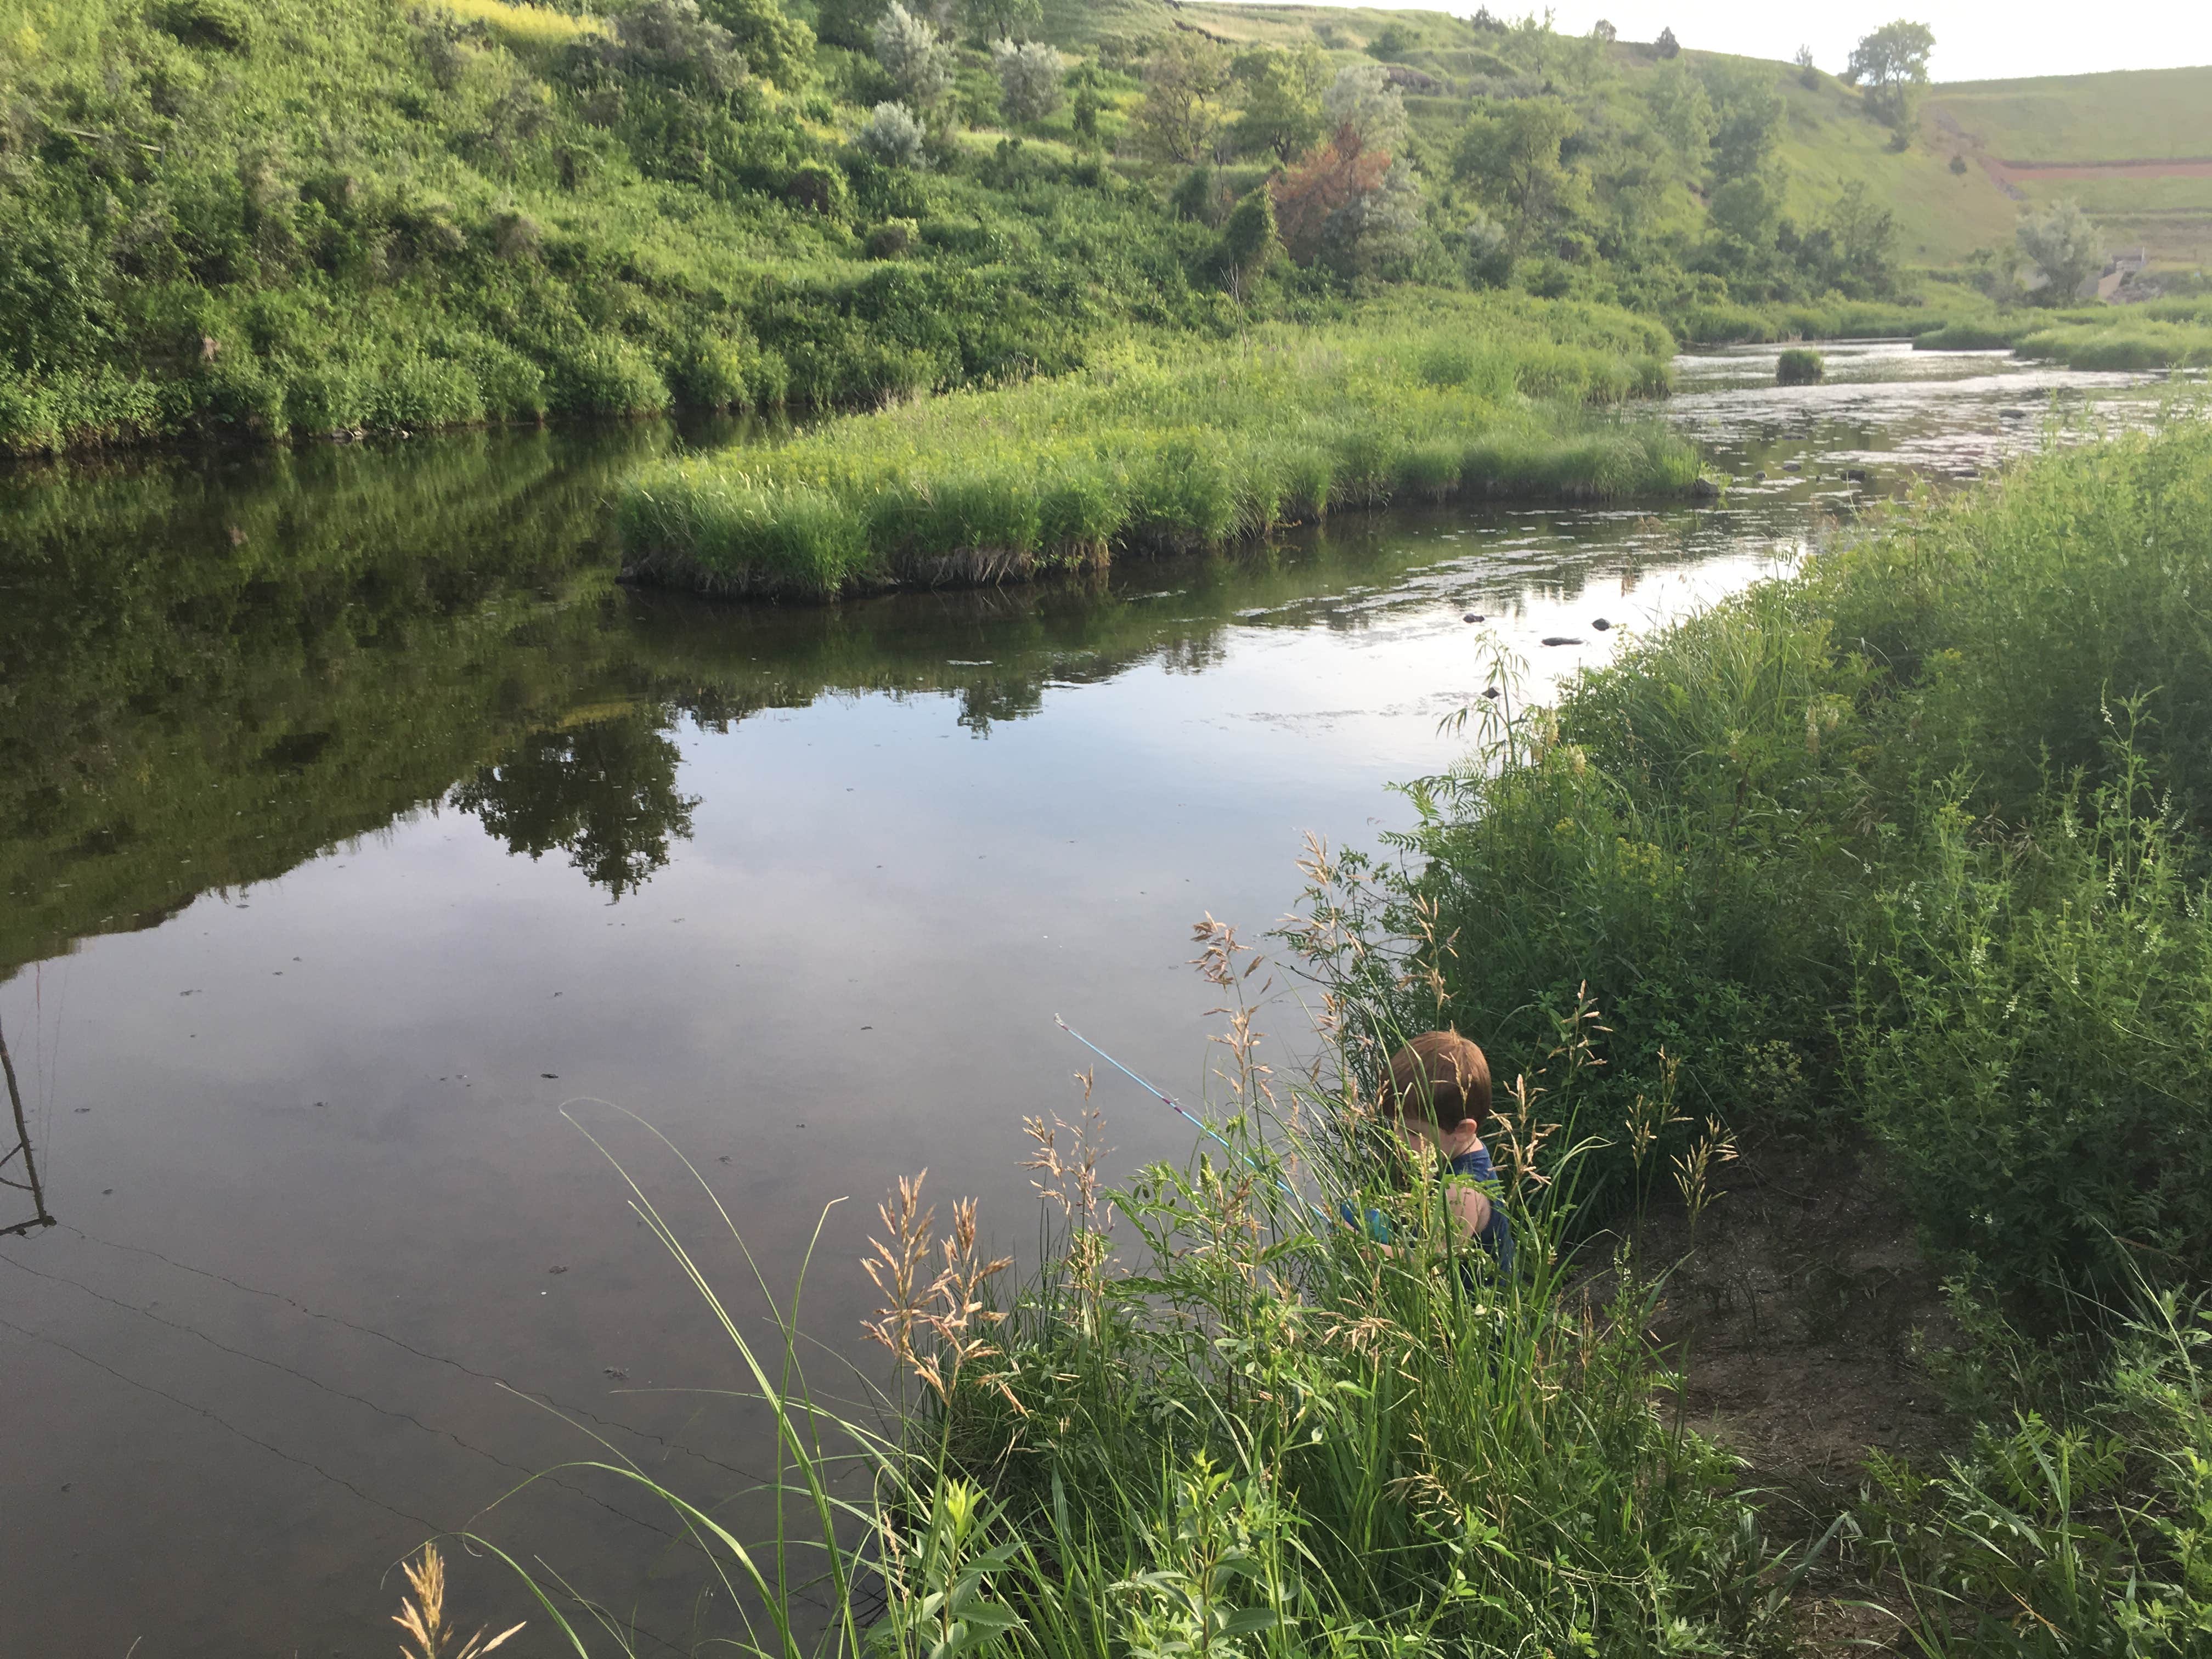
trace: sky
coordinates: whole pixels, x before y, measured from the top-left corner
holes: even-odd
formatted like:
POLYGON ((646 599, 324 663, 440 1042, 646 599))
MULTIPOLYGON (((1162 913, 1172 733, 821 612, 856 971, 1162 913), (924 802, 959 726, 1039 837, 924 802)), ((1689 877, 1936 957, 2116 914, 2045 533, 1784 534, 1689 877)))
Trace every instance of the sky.
MULTIPOLYGON (((1832 0, 1820 5, 1783 5, 1772 0, 1554 0, 1555 24, 1563 32, 1584 33, 1601 16, 1615 24, 1622 39, 1648 40, 1669 26, 1685 46, 1784 60, 1808 44, 1820 68, 1840 72, 1856 40, 1900 15, 1929 24, 1937 40, 1930 77, 1940 82, 2072 74, 2101 70, 2212 64, 2212 0, 2126 0, 2118 5, 2081 5, 2078 0, 1832 0)), ((1510 18, 1542 7, 1527 0, 1490 0, 1492 12, 1510 18)), ((1462 15, 1472 13, 1476 0, 1431 0, 1431 5, 1462 15)))

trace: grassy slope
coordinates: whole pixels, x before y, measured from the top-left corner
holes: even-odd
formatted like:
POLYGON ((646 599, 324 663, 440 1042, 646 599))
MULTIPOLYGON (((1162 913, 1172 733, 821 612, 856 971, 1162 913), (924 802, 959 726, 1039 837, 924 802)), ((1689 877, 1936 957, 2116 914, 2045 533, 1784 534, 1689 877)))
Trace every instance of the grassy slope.
POLYGON ((753 81, 723 108, 681 103, 633 76, 612 100, 562 77, 561 50, 592 27, 550 9, 463 0, 459 40, 423 7, 387 0, 258 0, 242 48, 179 40, 127 0, 0 0, 0 100, 15 112, 0 129, 0 219, 23 238, 1 252, 0 382, 0 450, 205 432, 297 431, 656 409, 669 403, 854 402, 1076 362, 1094 331, 1137 320, 1205 326, 1217 302, 1187 279, 1185 258, 1209 239, 1110 173, 1078 181, 1048 149, 1012 170, 972 163, 921 174, 855 173, 850 191, 813 210, 793 185, 844 175, 848 132, 878 92, 866 67, 824 53, 822 79, 801 92, 753 81), (886 216, 918 222, 921 244, 895 264, 867 257, 866 232, 886 216))
POLYGON ((2054 162, 2212 157, 2212 66, 2003 81, 1963 82, 1936 86, 1928 101, 1929 114, 1948 114, 1988 153, 2008 161, 2054 162))
MULTIPOLYGON (((2212 67, 1940 85, 1929 95, 1917 142, 1903 154, 1889 149, 1887 131, 1865 117, 1857 91, 1827 76, 1817 89, 1803 87, 1793 65, 1693 51, 1691 58, 1765 68, 1790 109, 1782 157, 1790 170, 1790 210, 1808 223, 1851 182, 1860 182, 1898 217, 1902 252, 1908 262, 1948 267, 1979 247, 2008 244, 2021 206, 1978 165, 1979 158, 2056 161, 2212 156, 2212 67), (1972 162, 1964 174, 1950 170, 1955 152, 1972 162), (1942 116, 1957 123, 1967 142, 1943 125, 1942 116)), ((1441 11, 1198 3, 1171 9, 1162 0, 1119 0, 1097 7, 1057 0, 1047 8, 1048 30, 1058 40, 1084 45, 1109 33, 1139 36, 1176 27, 1196 27, 1225 40, 1284 45, 1316 39, 1347 62, 1389 27, 1414 42, 1397 60, 1449 80, 1499 69, 1487 47, 1496 38, 1441 11)), ((2031 203, 2073 198, 2106 223, 2116 240, 2172 240, 2177 220, 2212 219, 2212 179, 2127 179, 2024 182, 2031 203)), ((1410 99, 1418 128, 1455 129, 1463 98, 1410 99)), ((1617 45, 1614 61, 1632 80, 1655 64, 1639 46, 1617 45)))
MULTIPOLYGON (((2212 66, 1940 85, 1928 101, 1923 126, 1931 142, 1962 147, 1971 157, 2007 162, 2081 163, 2212 158, 2212 66)), ((2160 262, 2198 265, 2212 260, 2212 177, 2130 177, 2042 179, 2025 171, 2012 173, 2012 182, 2031 204, 2045 205, 2072 198, 2094 216, 2114 246, 2141 244, 2160 262)))

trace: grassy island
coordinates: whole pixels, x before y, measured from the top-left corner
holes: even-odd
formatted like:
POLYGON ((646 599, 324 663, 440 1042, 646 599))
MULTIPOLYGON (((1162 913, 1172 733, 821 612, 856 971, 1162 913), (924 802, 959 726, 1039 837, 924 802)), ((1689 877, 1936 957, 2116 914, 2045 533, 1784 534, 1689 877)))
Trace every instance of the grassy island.
POLYGON ((1109 559, 1114 552, 1216 546, 1347 506, 1474 495, 1582 499, 1683 489, 1697 477, 1696 456, 1679 438, 1615 416, 1619 405, 1665 389, 1668 338, 1656 325, 1605 308, 1442 294, 1345 325, 1295 331, 1269 326, 1224 345, 1130 345, 1069 378, 945 397, 831 422, 784 446, 659 465, 627 483, 617 510, 628 571, 639 578, 714 592, 816 597, 884 584, 987 581, 1109 559))

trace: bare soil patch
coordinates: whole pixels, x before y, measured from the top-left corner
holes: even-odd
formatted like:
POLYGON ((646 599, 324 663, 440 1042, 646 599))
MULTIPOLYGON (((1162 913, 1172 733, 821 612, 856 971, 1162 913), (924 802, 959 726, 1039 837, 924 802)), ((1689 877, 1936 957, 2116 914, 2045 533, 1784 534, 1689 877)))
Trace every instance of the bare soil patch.
MULTIPOLYGON (((1680 1406, 1688 1424, 1747 1460, 1747 1484, 1763 1490, 1767 1525, 1776 1535, 1814 1538, 1856 1500, 1868 1452, 1879 1448, 1927 1468, 1966 1435, 1966 1425, 1948 1414, 1919 1355, 1954 1340, 1937 1274, 1919 1252, 1913 1226, 1867 1150, 1777 1139, 1721 1168, 1721 1191, 1693 1234, 1678 1201, 1650 1213, 1632 1239, 1644 1272, 1668 1273, 1656 1338, 1673 1350, 1686 1379, 1680 1406)), ((1811 1653, 1878 1651, 1898 1626, 1863 1601, 1874 1589, 1832 1548, 1800 1595, 1801 1633, 1811 1653)))

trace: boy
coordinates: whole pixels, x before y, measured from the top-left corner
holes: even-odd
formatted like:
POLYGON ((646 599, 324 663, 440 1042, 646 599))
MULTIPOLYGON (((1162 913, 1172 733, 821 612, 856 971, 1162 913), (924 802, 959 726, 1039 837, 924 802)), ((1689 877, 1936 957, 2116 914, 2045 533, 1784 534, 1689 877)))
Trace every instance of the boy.
POLYGON ((1479 1047, 1454 1030, 1440 1030, 1418 1036, 1394 1055, 1380 1101, 1380 1115, 1400 1129, 1423 1161, 1444 1166, 1437 1172, 1446 1178, 1445 1207, 1465 1238, 1477 1240, 1495 1256, 1500 1272, 1511 1270, 1514 1243, 1507 1217, 1491 1198, 1498 1180, 1479 1132, 1479 1120, 1491 1109, 1492 1084, 1486 1056, 1479 1047))

